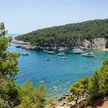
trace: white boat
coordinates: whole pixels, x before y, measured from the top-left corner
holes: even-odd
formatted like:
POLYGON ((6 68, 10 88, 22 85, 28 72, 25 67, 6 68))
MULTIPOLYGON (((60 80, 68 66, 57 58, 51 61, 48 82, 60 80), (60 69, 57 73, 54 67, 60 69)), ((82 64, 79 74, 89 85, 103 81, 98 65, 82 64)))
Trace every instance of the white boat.
POLYGON ((25 52, 26 53, 21 53, 22 56, 29 56, 29 54, 25 52))
POLYGON ((55 54, 55 52, 53 51, 48 51, 48 54, 55 54))
POLYGON ((73 51, 74 54, 80 54, 85 52, 79 48, 74 48, 73 51))
POLYGON ((65 48, 61 47, 58 51, 65 51, 65 48))
POLYGON ((65 54, 66 53, 62 52, 56 55, 60 56, 65 56, 65 54))
POLYGON ((93 52, 89 52, 81 54, 82 56, 87 57, 94 57, 95 56, 93 52))
POLYGON ((85 52, 80 48, 81 43, 80 39, 80 35, 79 33, 79 37, 76 43, 76 45, 74 49, 73 50, 74 55, 75 54, 80 54, 85 52))
POLYGON ((92 40, 90 44, 89 43, 89 47, 88 51, 82 54, 81 55, 85 57, 94 57, 95 55, 92 51, 93 46, 92 45, 92 40))

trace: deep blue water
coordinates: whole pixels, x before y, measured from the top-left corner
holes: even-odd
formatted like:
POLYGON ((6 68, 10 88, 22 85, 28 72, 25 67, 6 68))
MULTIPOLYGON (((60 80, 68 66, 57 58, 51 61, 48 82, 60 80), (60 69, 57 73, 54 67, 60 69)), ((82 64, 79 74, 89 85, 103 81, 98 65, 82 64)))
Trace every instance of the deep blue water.
MULTIPOLYGON (((18 73, 16 81, 18 84, 22 84, 24 81, 29 80, 32 82, 33 82, 34 86, 38 86, 40 82, 44 80, 45 82, 46 88, 50 91, 51 95, 55 95, 57 96, 62 95, 66 92, 67 92, 71 84, 72 83, 76 81, 85 76, 91 76, 94 70, 98 69, 102 64, 103 60, 106 58, 108 58, 108 53, 100 51, 95 51, 95 55, 97 55, 93 58, 89 58, 83 57, 80 55, 72 54, 68 54, 66 55, 67 59, 63 59, 59 56, 56 55, 58 54, 52 55, 50 55, 45 52, 41 51, 33 51, 27 50, 27 51, 29 54, 29 56, 20 56, 18 60, 19 62, 19 73, 18 73), (44 58, 48 58, 51 60, 49 61, 48 61, 44 58)), ((20 48, 16 48, 14 44, 12 44, 8 49, 9 51, 14 52, 25 52, 25 50, 20 48)))

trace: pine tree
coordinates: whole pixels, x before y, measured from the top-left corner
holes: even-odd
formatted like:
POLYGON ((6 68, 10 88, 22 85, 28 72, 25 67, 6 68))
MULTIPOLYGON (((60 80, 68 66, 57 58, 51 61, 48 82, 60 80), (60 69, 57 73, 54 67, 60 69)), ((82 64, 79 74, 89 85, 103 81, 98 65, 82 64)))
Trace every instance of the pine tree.
POLYGON ((9 39, 5 37, 6 33, 4 23, 0 23, 0 102, 4 102, 1 104, 0 105, 8 106, 12 107, 18 104, 19 102, 19 98, 18 100, 19 96, 18 93, 18 89, 15 83, 15 75, 17 74, 18 70, 18 64, 17 59, 19 55, 20 54, 14 53, 9 53, 7 50, 9 42, 9 39))

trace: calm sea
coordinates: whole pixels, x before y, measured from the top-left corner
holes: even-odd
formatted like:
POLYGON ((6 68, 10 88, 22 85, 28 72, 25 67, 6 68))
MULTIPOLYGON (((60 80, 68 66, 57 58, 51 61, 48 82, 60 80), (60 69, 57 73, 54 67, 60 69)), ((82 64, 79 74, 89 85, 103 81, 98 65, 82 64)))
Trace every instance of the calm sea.
POLYGON ((34 85, 34 86, 38 86, 39 85, 41 81, 45 81, 45 84, 47 89, 52 96, 60 96, 66 93, 68 93, 68 90, 71 84, 76 81, 85 76, 91 76, 93 72, 101 66, 104 59, 107 58, 108 58, 108 53, 100 51, 95 51, 95 55, 97 55, 93 58, 89 58, 83 57, 80 55, 72 54, 70 53, 66 55, 67 59, 64 59, 59 56, 56 55, 58 54, 50 55, 45 52, 41 51, 35 51, 25 50, 20 48, 16 48, 14 43, 7 49, 11 52, 22 52, 20 53, 27 51, 25 52, 29 53, 29 56, 20 56, 18 60, 19 62, 19 72, 17 76, 16 81, 19 85, 23 83, 27 80, 31 81, 34 85), (45 59, 47 58, 51 59, 48 61, 45 59))

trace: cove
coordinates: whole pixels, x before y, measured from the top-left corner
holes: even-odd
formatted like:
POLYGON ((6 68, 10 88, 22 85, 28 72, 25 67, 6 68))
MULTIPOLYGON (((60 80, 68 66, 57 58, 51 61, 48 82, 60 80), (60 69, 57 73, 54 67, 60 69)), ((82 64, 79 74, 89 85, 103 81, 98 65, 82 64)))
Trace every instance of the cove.
MULTIPOLYGON (((28 56, 21 56, 18 58, 19 64, 19 70, 18 74, 16 78, 16 81, 19 85, 23 83, 27 80, 31 81, 34 85, 34 86, 38 86, 42 80, 43 81, 44 81, 47 89, 51 96, 61 96, 64 94, 68 93, 68 90, 71 84, 76 81, 85 76, 91 76, 94 71, 99 68, 100 68, 104 59, 108 58, 108 54, 107 52, 99 51, 95 51, 95 57, 91 58, 82 57, 81 55, 73 54, 72 53, 66 54, 66 59, 64 59, 57 55, 58 54, 51 55, 45 52, 41 51, 33 51, 27 50, 26 52, 30 55, 28 56), (49 58, 49 61, 46 60, 46 58, 49 58)), ((11 44, 11 45, 8 49, 8 51, 13 52, 21 52, 19 53, 25 52, 25 50, 20 48, 16 48, 15 45, 16 44, 11 44)))

